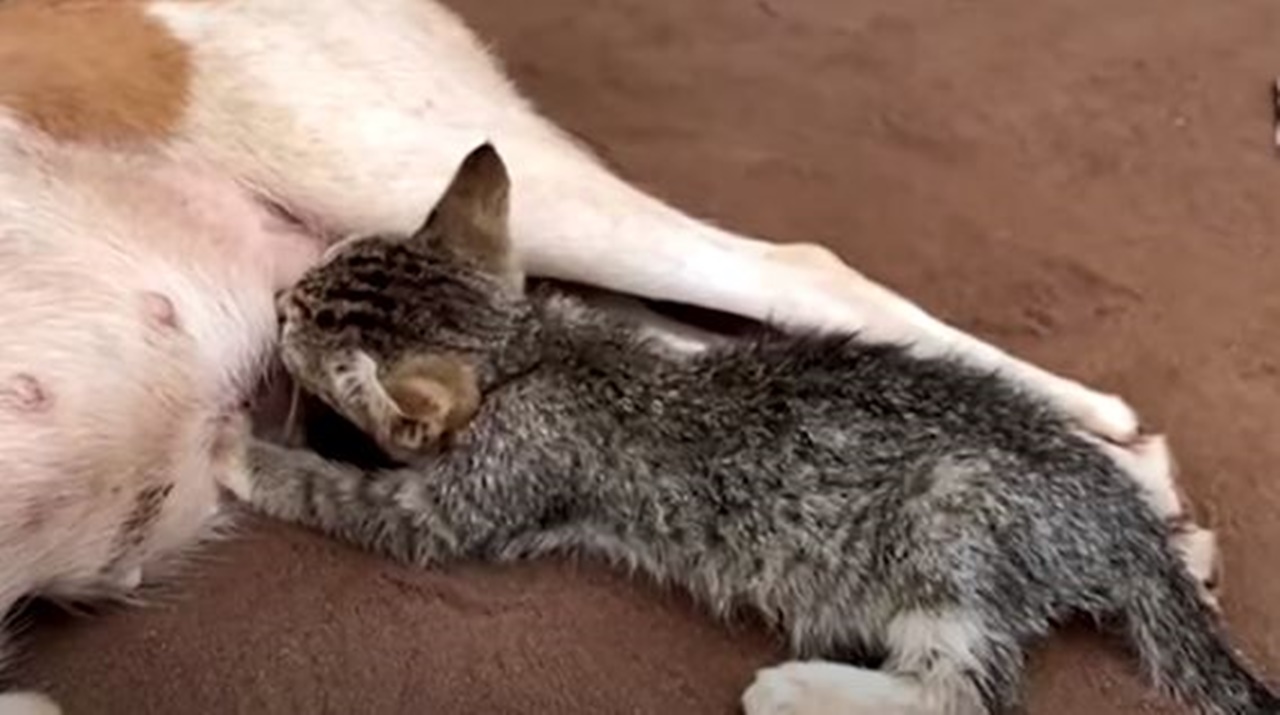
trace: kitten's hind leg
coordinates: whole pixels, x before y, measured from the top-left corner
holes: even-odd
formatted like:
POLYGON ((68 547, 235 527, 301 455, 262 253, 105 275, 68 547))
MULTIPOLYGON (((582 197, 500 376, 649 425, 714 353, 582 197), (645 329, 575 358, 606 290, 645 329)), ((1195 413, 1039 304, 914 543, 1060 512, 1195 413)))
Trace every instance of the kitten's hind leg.
POLYGON ((920 682, 897 675, 824 661, 795 661, 761 671, 742 697, 744 715, 934 715, 926 707, 920 682))
POLYGON ((1014 711, 1018 703, 1023 660, 1017 641, 987 629, 977 616, 960 611, 937 613, 916 611, 894 617, 884 636, 889 653, 882 670, 878 671, 820 661, 794 662, 761 671, 742 699, 746 715, 997 715, 1014 711))

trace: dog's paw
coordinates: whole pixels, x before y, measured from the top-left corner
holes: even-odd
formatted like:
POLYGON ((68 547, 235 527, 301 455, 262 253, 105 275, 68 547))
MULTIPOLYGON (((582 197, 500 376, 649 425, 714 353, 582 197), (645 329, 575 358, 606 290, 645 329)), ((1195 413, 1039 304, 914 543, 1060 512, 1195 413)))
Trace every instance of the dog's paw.
POLYGON ((1187 520, 1174 525, 1172 542, 1190 573, 1200 586, 1202 600, 1215 611, 1220 610, 1222 563, 1215 532, 1200 527, 1187 520))
POLYGON ((1118 445, 1130 445, 1140 438, 1141 422, 1136 412, 1128 403, 1118 396, 1095 392, 1082 387, 1082 392, 1066 405, 1068 412, 1079 424, 1085 430, 1118 445))
POLYGON ((30 692, 11 692, 7 693, 0 693, 0 715, 61 715, 61 709, 48 697, 38 693, 30 692))
POLYGON ((1173 546, 1189 572, 1199 583, 1203 600, 1216 610, 1220 593, 1222 563, 1215 534, 1195 523, 1186 505, 1186 500, 1177 483, 1177 465, 1166 439, 1163 435, 1145 435, 1126 445, 1099 442, 1100 447, 1141 489, 1151 509, 1168 524, 1173 546))

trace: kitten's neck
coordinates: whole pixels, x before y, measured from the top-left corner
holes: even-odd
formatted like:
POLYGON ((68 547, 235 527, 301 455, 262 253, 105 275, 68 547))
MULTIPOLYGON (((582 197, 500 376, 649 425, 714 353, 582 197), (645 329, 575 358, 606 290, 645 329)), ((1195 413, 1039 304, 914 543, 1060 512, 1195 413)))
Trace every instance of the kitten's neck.
POLYGON ((524 378, 537 371, 546 363, 553 360, 557 351, 552 349, 547 340, 548 329, 546 324, 535 316, 519 321, 516 328, 505 341, 501 347, 490 354, 479 374, 481 393, 487 393, 524 378))
POLYGON ((527 296, 527 313, 516 320, 515 328, 502 346, 490 354, 481 375, 481 390, 486 394, 512 384, 552 373, 573 373, 576 386, 589 390, 589 382, 595 378, 610 380, 619 372, 624 373, 630 383, 643 383, 651 376, 667 374, 671 368, 681 370, 683 353, 662 343, 633 321, 588 304, 576 297, 553 288, 539 286, 532 289, 527 296))
POLYGON ((629 319, 615 315, 604 309, 590 305, 579 298, 553 289, 531 292, 530 300, 536 320, 528 332, 527 340, 531 350, 538 352, 541 361, 556 363, 570 362, 587 355, 615 355, 625 362, 631 362, 625 358, 641 357, 647 364, 656 366, 670 359, 668 351, 659 349, 646 331, 629 319))

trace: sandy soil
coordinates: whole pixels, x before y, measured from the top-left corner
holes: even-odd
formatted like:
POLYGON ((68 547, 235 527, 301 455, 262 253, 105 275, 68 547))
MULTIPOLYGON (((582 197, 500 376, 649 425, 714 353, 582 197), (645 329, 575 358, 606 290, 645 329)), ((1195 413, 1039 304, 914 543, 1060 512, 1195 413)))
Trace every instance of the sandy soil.
MULTIPOLYGON (((817 240, 959 325, 1043 363, 1131 397, 1154 427, 1172 433, 1196 507, 1220 530, 1228 563, 1226 613, 1246 652, 1280 677, 1280 486, 1274 473, 1280 462, 1280 291, 1277 287, 1280 163, 1270 148, 1268 80, 1280 67, 1280 4, 1272 0, 1113 0, 1109 2, 973 0, 540 0, 536 3, 455 0, 456 6, 495 42, 519 80, 549 113, 595 145, 626 174, 679 204, 736 228, 783 240, 817 240)), ((217 550, 173 603, 84 621, 44 620, 25 671, 28 682, 50 688, 76 713, 730 713, 754 669, 781 657, 768 637, 747 624, 718 626, 678 596, 628 582, 590 564, 547 563, 509 568, 465 567, 430 573, 409 571, 306 534, 266 526, 217 550)), ((1143 688, 1133 665, 1115 645, 1078 628, 1037 652, 1028 694, 1032 713, 1109 715, 1180 712, 1143 688)))

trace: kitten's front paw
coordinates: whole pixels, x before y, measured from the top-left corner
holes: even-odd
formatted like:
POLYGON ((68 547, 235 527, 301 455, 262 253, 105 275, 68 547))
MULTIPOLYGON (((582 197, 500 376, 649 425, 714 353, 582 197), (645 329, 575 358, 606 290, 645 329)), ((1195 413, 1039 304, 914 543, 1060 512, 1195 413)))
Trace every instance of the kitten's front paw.
POLYGON ((445 433, 444 421, 430 416, 418 417, 399 413, 387 416, 383 424, 379 426, 375 438, 385 451, 393 455, 404 454, 419 454, 427 451, 441 440, 445 433))
POLYGON ((327 363, 330 402, 336 409, 377 442, 384 451, 395 458, 404 459, 427 452, 449 434, 459 431, 474 415, 480 400, 475 374, 468 363, 454 357, 437 355, 417 355, 400 359, 383 373, 378 360, 361 349, 337 355, 327 363))
POLYGON ((465 428, 478 410, 480 397, 475 374, 470 365, 461 359, 446 356, 426 355, 404 360, 390 371, 383 384, 391 406, 379 419, 375 436, 383 447, 394 456, 423 453, 465 428))

